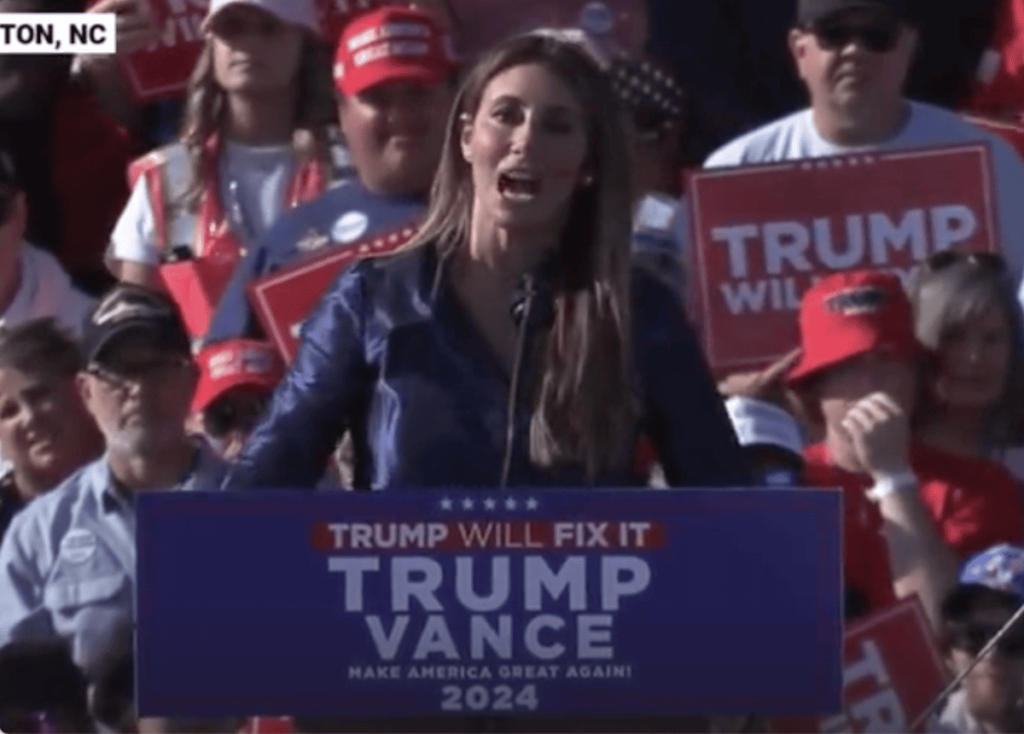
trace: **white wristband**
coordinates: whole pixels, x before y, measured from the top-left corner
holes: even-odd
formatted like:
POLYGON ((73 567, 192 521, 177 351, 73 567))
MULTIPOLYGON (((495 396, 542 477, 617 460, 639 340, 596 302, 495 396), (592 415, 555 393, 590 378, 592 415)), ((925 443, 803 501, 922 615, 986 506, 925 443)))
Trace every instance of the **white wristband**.
POLYGON ((874 486, 866 492, 867 497, 876 502, 895 493, 900 492, 915 491, 918 486, 918 477, 911 471, 906 471, 898 474, 884 476, 875 481, 874 486))

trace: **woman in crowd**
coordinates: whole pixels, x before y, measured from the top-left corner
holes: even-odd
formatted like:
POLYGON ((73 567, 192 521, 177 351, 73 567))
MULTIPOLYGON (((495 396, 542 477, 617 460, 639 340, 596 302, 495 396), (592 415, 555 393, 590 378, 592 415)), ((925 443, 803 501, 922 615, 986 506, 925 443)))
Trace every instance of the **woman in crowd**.
POLYGON ((1019 439, 1022 421, 1020 412, 1024 403, 1024 357, 1020 308, 1002 259, 995 255, 946 251, 934 254, 918 268, 911 289, 918 340, 934 355, 926 368, 914 424, 914 466, 922 480, 921 493, 944 538, 962 560, 998 543, 1021 543, 1024 539, 1024 508, 1018 483, 1006 468, 993 457, 1019 439))
POLYGON ((315 0, 213 0, 203 27, 208 39, 190 81, 182 141, 152 154, 133 167, 135 189, 112 235, 111 267, 122 280, 145 285, 168 287, 181 302, 194 337, 204 334, 210 307, 216 303, 239 257, 268 229, 282 211, 323 193, 336 171, 326 125, 330 110, 330 65, 319 33, 315 0))
POLYGON ((630 266, 631 192, 627 143, 607 78, 581 49, 550 33, 535 33, 507 40, 488 53, 470 73, 457 98, 424 226, 402 255, 360 262, 343 274, 305 329, 297 361, 226 484, 230 487, 313 487, 341 432, 351 428, 355 445, 357 486, 382 490, 392 486, 637 485, 630 463, 640 429, 652 437, 671 486, 744 483, 743 458, 676 293, 630 266))
POLYGON ((425 211, 431 182, 439 162, 445 127, 454 96, 456 67, 448 52, 449 40, 434 13, 398 4, 386 4, 355 16, 346 24, 337 44, 334 68, 340 125, 353 166, 353 176, 316 199, 283 214, 239 264, 211 322, 207 340, 211 343, 259 332, 249 307, 247 285, 299 258, 341 247, 358 246, 371 238, 393 250, 409 238, 389 235, 410 231, 425 211), (409 44, 416 44, 423 53, 409 54, 409 44))
POLYGON ((77 391, 76 379, 84 364, 78 346, 52 319, 35 319, 5 330, 0 335, 0 443, 11 468, 0 478, 0 538, 16 512, 33 499, 55 488, 76 470, 98 457, 103 451, 103 439, 77 391))

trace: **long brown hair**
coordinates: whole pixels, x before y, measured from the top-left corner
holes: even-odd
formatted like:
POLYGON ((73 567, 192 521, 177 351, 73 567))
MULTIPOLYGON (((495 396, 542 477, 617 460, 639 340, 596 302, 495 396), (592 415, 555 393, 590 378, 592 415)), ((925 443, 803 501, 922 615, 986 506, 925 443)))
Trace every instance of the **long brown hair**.
MULTIPOLYGON (((297 86, 293 121, 294 143, 301 164, 317 158, 328 164, 330 160, 330 143, 328 129, 333 111, 333 85, 331 77, 330 51, 322 40, 304 32, 300 61, 294 82, 297 86)), ((186 96, 186 105, 180 137, 185 147, 189 163, 190 179, 183 195, 183 205, 195 210, 201 196, 204 184, 203 167, 205 146, 212 136, 222 131, 227 113, 226 92, 216 80, 213 60, 212 39, 208 38, 200 54, 189 80, 186 96)))
MULTIPOLYGON (((999 449, 1018 444, 1024 435, 1024 422, 1019 415, 1024 396, 1024 326, 1015 287, 1003 262, 999 256, 948 251, 937 254, 916 268, 908 293, 915 311, 915 329, 919 341, 934 354, 940 349, 943 338, 970 320, 995 310, 1007 319, 1011 337, 1010 360, 1006 384, 1001 399, 993 406, 986 438, 991 448, 999 449)), ((935 364, 929 363, 924 372, 916 420, 925 420, 940 408, 928 386, 932 381, 935 364)))
POLYGON ((441 159, 424 224, 409 248, 427 244, 437 248, 442 260, 468 245, 474 196, 470 167, 461 154, 460 141, 464 124, 472 124, 489 81, 507 69, 527 64, 540 64, 556 75, 571 89, 584 111, 589 153, 584 166, 594 183, 578 188, 569 205, 569 212, 555 259, 560 276, 555 287, 553 324, 542 348, 541 371, 530 432, 530 455, 534 463, 545 468, 582 464, 591 478, 619 464, 630 450, 638 409, 631 373, 630 244, 631 228, 630 165, 626 137, 609 83, 597 65, 578 46, 550 33, 537 32, 511 38, 488 52, 468 74, 457 97, 449 123, 441 159))

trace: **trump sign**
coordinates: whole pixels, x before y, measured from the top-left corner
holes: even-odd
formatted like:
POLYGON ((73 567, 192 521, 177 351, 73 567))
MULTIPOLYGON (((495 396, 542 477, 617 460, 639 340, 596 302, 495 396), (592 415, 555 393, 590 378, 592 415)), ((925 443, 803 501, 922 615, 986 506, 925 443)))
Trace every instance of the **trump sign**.
POLYGON ((840 495, 830 490, 549 491, 514 494, 482 490, 320 494, 260 493, 254 495, 163 493, 139 497, 138 688, 140 711, 146 715, 274 715, 398 717, 673 715, 714 712, 827 713, 841 707, 841 622, 840 495))
POLYGON ((915 265, 933 252, 950 248, 999 251, 989 150, 986 143, 948 148, 858 155, 693 172, 688 183, 693 209, 695 287, 693 309, 699 320, 709 361, 717 371, 757 368, 786 353, 798 343, 796 316, 802 294, 819 278, 832 272, 869 268, 893 271, 907 281, 915 265))

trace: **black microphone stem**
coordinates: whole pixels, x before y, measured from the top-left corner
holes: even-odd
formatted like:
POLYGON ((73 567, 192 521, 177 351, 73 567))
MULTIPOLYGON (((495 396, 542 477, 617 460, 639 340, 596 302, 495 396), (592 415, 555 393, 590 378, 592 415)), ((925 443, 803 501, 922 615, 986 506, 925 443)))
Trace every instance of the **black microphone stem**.
POLYGON ((514 362, 511 377, 510 390, 507 411, 506 447, 499 487, 502 491, 506 489, 510 472, 515 443, 516 421, 520 376, 524 359, 526 342, 530 330, 531 312, 535 294, 534 280, 531 276, 527 276, 527 297, 524 303, 522 317, 519 324, 519 331, 514 362))

